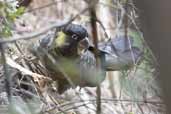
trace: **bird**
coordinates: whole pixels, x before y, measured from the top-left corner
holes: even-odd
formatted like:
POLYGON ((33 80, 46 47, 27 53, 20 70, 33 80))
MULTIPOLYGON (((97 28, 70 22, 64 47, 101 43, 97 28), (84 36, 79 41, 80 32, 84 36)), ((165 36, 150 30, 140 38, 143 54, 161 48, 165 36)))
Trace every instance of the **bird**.
POLYGON ((105 76, 105 72, 102 67, 104 67, 101 65, 97 70, 96 65, 96 61, 94 53, 92 51, 88 50, 89 44, 88 34, 86 29, 82 26, 77 24, 69 24, 60 31, 58 31, 54 38, 53 35, 47 35, 43 38, 40 41, 39 45, 34 48, 33 54, 38 57, 47 70, 51 75, 51 77, 55 82, 56 80, 58 85, 57 89, 59 94, 61 94, 68 89, 73 87, 73 83, 75 88, 77 86, 84 87, 95 87, 101 83, 104 80, 105 76), (79 53, 79 48, 83 49, 79 53), (54 63, 52 59, 56 60, 55 61, 54 63))
POLYGON ((98 44, 99 50, 104 53, 105 59, 104 66, 106 71, 116 71, 127 70, 134 66, 135 64, 139 63, 142 58, 143 52, 143 50, 139 48, 141 47, 134 46, 134 41, 133 37, 129 35, 128 38, 124 37, 126 36, 122 34, 120 35, 119 35, 114 38, 112 38, 106 42, 102 42, 98 44))
POLYGON ((142 51, 137 47, 133 46, 134 41, 132 37, 125 38, 125 35, 120 35, 107 41, 107 42, 103 41, 98 43, 97 56, 99 60, 100 64, 97 68, 97 61, 95 55, 95 47, 91 43, 87 30, 83 26, 76 24, 71 23, 56 33, 55 37, 52 35, 48 35, 41 39, 39 45, 33 50, 37 50, 32 52, 36 55, 44 65, 51 76, 52 79, 57 82, 57 89, 59 94, 64 93, 67 89, 77 87, 75 86, 86 87, 96 87, 104 81, 106 76, 106 71, 118 71, 128 69, 132 67, 139 59, 142 55, 142 51), (82 50, 79 53, 80 46, 82 50), (55 61, 54 63, 53 58, 55 61))
MULTIPOLYGON (((97 53, 98 58, 99 60, 98 62, 99 66, 97 66, 97 61, 95 55, 94 50, 90 50, 89 48, 85 50, 84 51, 81 55, 80 60, 80 66, 81 76, 82 82, 84 82, 82 87, 88 86, 89 87, 96 87, 102 83, 105 79, 106 75, 105 66, 104 68, 105 57, 103 53, 104 52, 101 52, 97 53)), ((81 86, 81 85, 82 84, 78 85, 81 86)))

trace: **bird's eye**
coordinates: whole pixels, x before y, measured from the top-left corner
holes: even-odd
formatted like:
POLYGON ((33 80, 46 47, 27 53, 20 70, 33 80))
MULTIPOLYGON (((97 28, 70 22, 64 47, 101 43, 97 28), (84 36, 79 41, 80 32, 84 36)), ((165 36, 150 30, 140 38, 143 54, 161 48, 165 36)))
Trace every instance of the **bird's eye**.
POLYGON ((72 38, 76 40, 78 39, 78 37, 75 33, 73 36, 72 34, 72 38))

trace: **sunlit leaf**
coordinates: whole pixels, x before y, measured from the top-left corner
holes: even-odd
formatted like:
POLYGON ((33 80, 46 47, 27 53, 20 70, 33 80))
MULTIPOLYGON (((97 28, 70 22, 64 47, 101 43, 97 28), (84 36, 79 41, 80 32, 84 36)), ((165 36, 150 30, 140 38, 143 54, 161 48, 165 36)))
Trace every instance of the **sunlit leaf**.
POLYGON ((8 37, 12 35, 11 29, 7 26, 5 26, 2 28, 2 32, 3 36, 8 37))
POLYGON ((142 36, 140 35, 141 34, 136 31, 131 30, 130 29, 129 34, 133 39, 134 41, 133 46, 138 47, 141 49, 143 49, 143 45, 142 36))
POLYGON ((23 14, 25 10, 25 7, 19 7, 16 12, 16 15, 19 16, 23 14))

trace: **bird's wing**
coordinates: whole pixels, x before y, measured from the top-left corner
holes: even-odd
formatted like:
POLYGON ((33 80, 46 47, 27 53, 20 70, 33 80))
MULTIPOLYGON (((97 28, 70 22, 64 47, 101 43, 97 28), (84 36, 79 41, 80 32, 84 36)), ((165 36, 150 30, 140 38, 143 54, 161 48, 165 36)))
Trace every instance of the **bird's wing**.
POLYGON ((103 67, 97 68, 95 56, 94 55, 91 51, 87 50, 81 55, 80 59, 80 63, 79 64, 81 80, 82 84, 81 82, 80 86, 87 86, 92 87, 90 86, 94 87, 100 84, 105 78, 105 71, 101 68, 103 67))
POLYGON ((114 70, 112 71, 119 70, 124 70, 125 68, 129 68, 126 66, 130 66, 129 67, 134 65, 135 62, 136 64, 139 59, 141 55, 142 57, 142 52, 138 47, 134 47, 133 44, 133 38, 130 37, 126 38, 125 39, 124 34, 123 36, 119 36, 116 38, 111 39, 111 41, 109 42, 103 42, 101 46, 101 47, 99 46, 100 49, 109 53, 105 53, 105 64, 106 70, 114 70), (112 47, 114 46, 116 50, 115 51, 112 47), (111 55, 115 55, 116 53, 117 57, 111 55))

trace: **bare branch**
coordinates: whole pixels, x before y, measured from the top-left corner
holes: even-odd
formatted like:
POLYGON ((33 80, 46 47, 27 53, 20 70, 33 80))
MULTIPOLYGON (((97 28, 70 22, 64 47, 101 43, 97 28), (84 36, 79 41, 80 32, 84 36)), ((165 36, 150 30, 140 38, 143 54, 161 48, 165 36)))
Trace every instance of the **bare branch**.
POLYGON ((51 80, 51 79, 42 75, 35 73, 34 73, 31 71, 23 67, 11 59, 12 58, 7 57, 6 59, 6 63, 10 66, 14 68, 19 70, 21 72, 27 75, 29 75, 33 77, 34 78, 42 78, 46 79, 51 80))
MULTIPOLYGON (((100 67, 100 63, 101 65, 100 59, 98 55, 98 40, 97 27, 96 20, 97 22, 96 9, 96 3, 95 5, 96 1, 93 1, 95 2, 91 2, 94 3, 92 8, 91 6, 89 7, 91 7, 89 11, 91 20, 92 35, 93 37, 93 43, 95 47, 95 51, 94 53, 96 60, 96 66, 98 70, 100 67)), ((101 114, 101 92, 100 83, 97 87, 96 91, 97 97, 97 107, 96 114, 101 114)))
POLYGON ((5 43, 12 43, 18 40, 27 40, 32 39, 41 35, 42 35, 48 31, 55 28, 59 30, 71 23, 73 21, 82 14, 86 12, 89 8, 86 8, 84 9, 79 13, 73 17, 68 21, 61 22, 59 25, 59 22, 54 23, 46 27, 45 27, 39 31, 31 33, 26 34, 21 36, 11 37, 7 39, 8 38, 4 38, 0 39, 0 44, 5 43))
MULTIPOLYGON (((75 101, 73 101, 61 104, 57 106, 55 106, 45 111, 45 112, 49 112, 56 109, 56 108, 60 108, 68 106, 72 106, 74 106, 73 107, 65 109, 65 111, 71 110, 71 109, 75 108, 79 108, 80 106, 84 106, 84 105, 80 103, 88 104, 92 104, 98 101, 95 99, 88 99, 90 100, 86 100, 82 101, 81 100, 75 101), (72 105, 74 104, 78 104, 79 105, 75 106, 72 105)), ((117 102, 119 103, 121 102, 126 103, 130 102, 131 103, 142 103, 153 104, 160 105, 164 105, 164 103, 159 101, 144 101, 138 100, 124 99, 120 99, 106 98, 101 98, 101 103, 115 102, 113 103, 117 102)))

